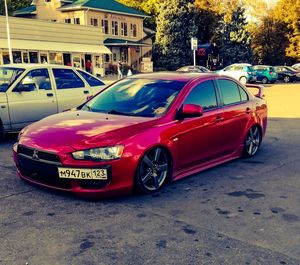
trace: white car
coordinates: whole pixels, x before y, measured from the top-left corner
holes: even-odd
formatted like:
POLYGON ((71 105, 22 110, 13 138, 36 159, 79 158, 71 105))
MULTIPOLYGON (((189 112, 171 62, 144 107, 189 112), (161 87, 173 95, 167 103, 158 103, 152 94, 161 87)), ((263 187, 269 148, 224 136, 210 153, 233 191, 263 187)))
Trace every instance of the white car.
POLYGON ((66 66, 42 64, 13 64, 0 66, 0 138, 7 132, 19 130, 31 123, 39 120, 49 115, 64 111, 71 108, 76 107, 85 102, 90 96, 94 95, 105 88, 105 84, 101 80, 82 70, 66 66))
POLYGON ((254 70, 253 69, 251 64, 243 63, 236 63, 238 64, 233 64, 228 66, 221 70, 217 71, 219 74, 229 76, 236 79, 237 80, 244 84, 247 83, 251 83, 256 82, 256 74, 254 70))

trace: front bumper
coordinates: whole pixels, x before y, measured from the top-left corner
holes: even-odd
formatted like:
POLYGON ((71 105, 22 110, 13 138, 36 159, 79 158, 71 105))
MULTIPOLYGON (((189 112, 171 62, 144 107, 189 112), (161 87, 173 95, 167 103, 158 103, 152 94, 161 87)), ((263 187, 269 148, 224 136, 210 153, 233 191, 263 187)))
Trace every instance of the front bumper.
POLYGON ((29 183, 50 189, 66 192, 70 192, 81 197, 88 198, 98 198, 124 195, 131 193, 133 189, 133 183, 136 163, 134 163, 132 157, 126 157, 116 161, 107 162, 77 161, 68 158, 67 160, 65 155, 61 156, 57 155, 60 158, 61 162, 57 162, 41 160, 36 160, 29 156, 18 153, 15 147, 14 150, 14 160, 16 164, 19 177, 29 183), (58 173, 58 167, 89 168, 106 168, 108 171, 108 180, 86 180, 64 179, 59 178, 58 173))

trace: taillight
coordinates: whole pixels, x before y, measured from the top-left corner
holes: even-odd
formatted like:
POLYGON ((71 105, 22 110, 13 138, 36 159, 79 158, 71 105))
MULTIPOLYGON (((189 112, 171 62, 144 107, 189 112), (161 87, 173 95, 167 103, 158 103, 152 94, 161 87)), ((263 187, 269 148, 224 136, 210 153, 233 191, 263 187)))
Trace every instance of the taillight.
POLYGON ((271 75, 274 73, 271 71, 268 73, 271 75))

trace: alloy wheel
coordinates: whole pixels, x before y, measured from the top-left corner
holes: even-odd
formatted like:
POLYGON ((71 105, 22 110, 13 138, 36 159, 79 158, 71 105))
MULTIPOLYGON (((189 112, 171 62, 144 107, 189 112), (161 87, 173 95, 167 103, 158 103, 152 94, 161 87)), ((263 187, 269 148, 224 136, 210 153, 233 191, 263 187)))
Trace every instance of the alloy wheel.
POLYGON ((162 187, 168 176, 169 172, 169 161, 167 153, 160 147, 155 147, 157 148, 152 149, 145 154, 140 162, 136 177, 136 183, 139 190, 144 193, 147 193, 156 191, 162 187))
POLYGON ((247 135, 247 137, 244 144, 244 154, 246 157, 250 157, 254 156, 257 152, 259 148, 261 141, 261 133, 258 127, 256 126, 250 129, 247 135))

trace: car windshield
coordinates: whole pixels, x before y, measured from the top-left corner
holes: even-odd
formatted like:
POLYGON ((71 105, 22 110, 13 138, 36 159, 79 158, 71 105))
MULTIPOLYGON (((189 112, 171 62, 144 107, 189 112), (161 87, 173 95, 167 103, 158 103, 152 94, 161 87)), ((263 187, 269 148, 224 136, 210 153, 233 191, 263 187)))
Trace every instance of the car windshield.
POLYGON ((23 73, 25 69, 8 67, 0 67, 0 92, 6 92, 8 89, 21 74, 23 73))
POLYGON ((163 115, 169 108, 181 89, 183 88, 186 82, 171 80, 156 80, 150 79, 128 78, 130 79, 125 79, 118 82, 102 92, 82 107, 82 110, 112 114, 121 115, 145 117, 157 117, 163 115))

